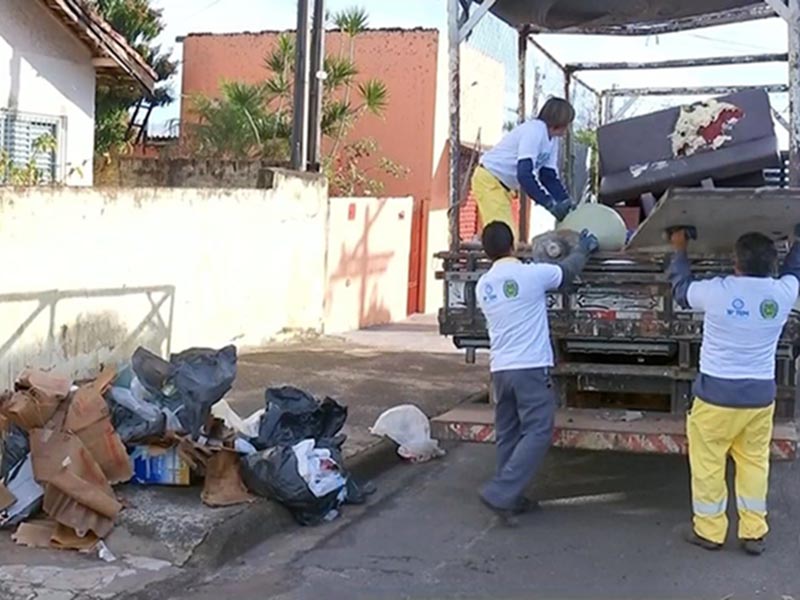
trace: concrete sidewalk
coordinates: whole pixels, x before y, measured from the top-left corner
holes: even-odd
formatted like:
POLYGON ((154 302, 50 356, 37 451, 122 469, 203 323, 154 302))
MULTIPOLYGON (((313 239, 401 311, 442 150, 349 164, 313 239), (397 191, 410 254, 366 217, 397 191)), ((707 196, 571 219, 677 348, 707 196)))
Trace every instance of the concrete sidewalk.
MULTIPOLYGON (((449 348, 449 342, 438 336, 435 320, 420 316, 405 323, 343 336, 282 344, 240 356, 237 381, 227 400, 243 417, 264 406, 265 388, 291 384, 320 397, 331 396, 349 408, 345 456, 356 475, 369 476, 387 461, 394 461, 394 449, 369 434, 368 429, 383 410, 402 403, 414 403, 430 416, 442 413, 470 396, 483 392, 488 381, 486 366, 465 365, 463 356, 449 348)), ((158 580, 175 576, 186 565, 218 565, 243 553, 273 533, 294 525, 285 509, 264 499, 249 505, 214 510, 201 504, 199 487, 175 488, 122 486, 118 491, 127 505, 107 543, 119 560, 108 565, 97 558, 66 552, 22 549, 11 542, 9 532, 0 534, 0 599, 78 600, 110 597, 123 591, 132 592, 158 580)))

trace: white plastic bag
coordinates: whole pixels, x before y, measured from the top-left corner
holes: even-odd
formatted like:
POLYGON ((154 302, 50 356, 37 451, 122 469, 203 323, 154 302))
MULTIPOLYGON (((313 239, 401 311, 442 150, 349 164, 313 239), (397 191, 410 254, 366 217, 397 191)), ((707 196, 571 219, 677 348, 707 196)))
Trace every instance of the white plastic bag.
POLYGON ((430 435, 430 424, 428 418, 418 407, 409 404, 395 407, 386 411, 379 417, 370 431, 373 435, 387 437, 399 445, 398 454, 403 458, 416 463, 428 461, 445 455, 445 451, 439 447, 438 441, 432 439, 430 435))
POLYGON ((224 421, 225 425, 240 434, 250 439, 257 438, 259 434, 259 429, 261 417, 266 410, 262 408, 255 412, 245 419, 242 419, 233 409, 226 399, 222 399, 213 406, 211 411, 213 416, 224 421))
POLYGON ((337 490, 343 491, 347 484, 347 479, 342 475, 339 465, 333 460, 330 450, 315 447, 315 440, 309 439, 296 444, 292 449, 296 457, 298 473, 305 481, 311 491, 316 497, 321 498, 337 490))

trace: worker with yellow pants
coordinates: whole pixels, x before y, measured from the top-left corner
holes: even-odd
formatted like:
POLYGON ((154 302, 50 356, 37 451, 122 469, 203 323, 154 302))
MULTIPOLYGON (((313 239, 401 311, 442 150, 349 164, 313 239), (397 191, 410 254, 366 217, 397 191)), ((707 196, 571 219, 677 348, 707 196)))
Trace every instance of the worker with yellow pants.
MULTIPOLYGON (((674 299, 682 307, 705 311, 699 374, 693 386, 694 400, 687 421, 694 526, 686 531, 686 540, 709 551, 722 548, 728 534, 726 466, 729 455, 735 463, 735 494, 739 517, 738 536, 744 550, 751 555, 761 555, 766 547, 769 461, 776 393, 775 372, 775 354, 781 333, 800 291, 800 245, 795 241, 778 278, 773 277, 777 264, 778 253, 773 240, 759 233, 746 234, 737 241, 735 249, 735 272, 733 276, 693 281, 687 253, 688 241, 694 231, 678 227, 670 236, 674 251, 670 271, 674 299)), ((800 225, 794 235, 800 235, 800 225)))
POLYGON ((561 222, 572 209, 573 204, 558 175, 559 139, 564 136, 575 117, 575 110, 565 99, 551 98, 543 106, 537 118, 521 124, 511 131, 493 148, 483 156, 472 177, 471 186, 481 221, 485 226, 493 222, 503 222, 511 228, 514 238, 518 240, 517 227, 512 214, 512 199, 521 189, 536 203, 544 207, 561 222))

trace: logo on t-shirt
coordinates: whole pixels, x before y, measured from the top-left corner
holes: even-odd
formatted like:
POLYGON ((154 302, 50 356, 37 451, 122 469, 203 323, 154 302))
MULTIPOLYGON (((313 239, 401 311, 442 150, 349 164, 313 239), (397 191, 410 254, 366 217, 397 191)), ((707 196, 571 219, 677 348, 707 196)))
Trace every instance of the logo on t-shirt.
POLYGON ((776 319, 779 313, 779 306, 777 302, 773 299, 767 299, 761 302, 760 309, 760 313, 763 319, 773 320, 776 319))
POLYGON ((519 294, 519 288, 518 283, 514 280, 506 280, 503 285, 503 292, 506 298, 512 299, 517 297, 519 294))
POLYGON ((750 316, 750 312, 745 309, 745 302, 740 298, 736 298, 731 302, 731 307, 727 311, 728 316, 734 316, 740 318, 746 318, 750 316))
POLYGON ((492 285, 487 283, 484 287, 483 301, 488 302, 492 302, 496 300, 497 296, 495 293, 492 285))

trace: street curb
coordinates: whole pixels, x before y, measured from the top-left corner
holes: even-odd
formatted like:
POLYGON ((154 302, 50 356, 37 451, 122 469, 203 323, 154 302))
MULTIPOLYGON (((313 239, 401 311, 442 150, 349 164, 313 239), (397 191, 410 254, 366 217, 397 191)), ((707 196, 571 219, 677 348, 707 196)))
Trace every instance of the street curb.
MULTIPOLYGON (((281 533, 292 527, 298 526, 287 510, 279 504, 266 499, 259 499, 246 509, 208 531, 204 540, 197 546, 188 560, 183 566, 189 568, 219 568, 228 562, 241 556, 253 548, 263 543, 273 536, 281 533)), ((353 477, 360 482, 366 482, 402 462, 396 451, 396 444, 388 440, 382 440, 345 461, 348 470, 353 477)))
MULTIPOLYGON (((218 569, 279 534, 299 527, 286 509, 279 504, 265 499, 260 499, 245 510, 208 532, 204 541, 199 544, 187 562, 181 566, 183 572, 167 581, 157 581, 140 590, 117 596, 117 600, 161 600, 171 597, 170 594, 185 589, 210 569, 218 569)), ((397 452, 397 445, 389 440, 383 439, 345 461, 348 471, 360 483, 366 482, 403 463, 397 452)))

